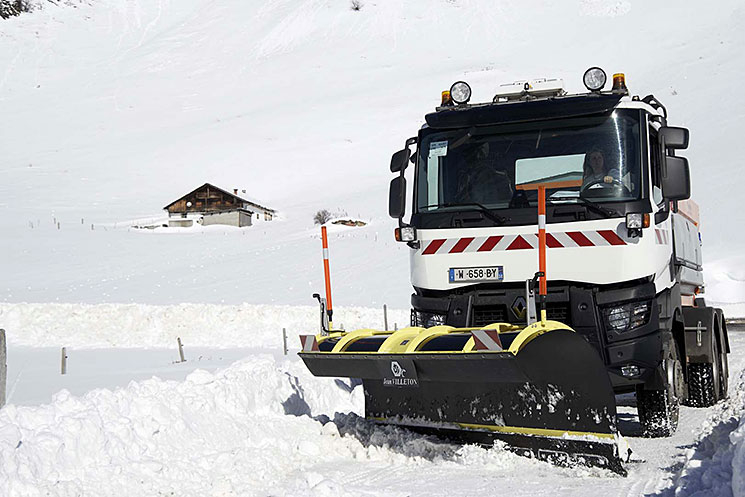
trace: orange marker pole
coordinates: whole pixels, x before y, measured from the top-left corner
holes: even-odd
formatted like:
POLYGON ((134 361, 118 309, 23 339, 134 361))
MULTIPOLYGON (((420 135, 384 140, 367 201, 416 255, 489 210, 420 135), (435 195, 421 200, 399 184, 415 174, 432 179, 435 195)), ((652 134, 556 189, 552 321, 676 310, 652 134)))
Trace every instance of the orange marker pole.
POLYGON ((326 309, 329 321, 329 329, 332 329, 332 318, 333 312, 332 308, 331 287, 330 277, 329 254, 328 245, 327 230, 325 226, 321 226, 323 252, 324 274, 325 278, 326 300, 326 309))
POLYGON ((547 289, 546 266, 546 187, 542 185, 538 187, 538 227, 539 249, 539 270, 542 274, 539 281, 539 295, 541 307, 541 321, 545 326, 546 318, 546 303, 547 289))

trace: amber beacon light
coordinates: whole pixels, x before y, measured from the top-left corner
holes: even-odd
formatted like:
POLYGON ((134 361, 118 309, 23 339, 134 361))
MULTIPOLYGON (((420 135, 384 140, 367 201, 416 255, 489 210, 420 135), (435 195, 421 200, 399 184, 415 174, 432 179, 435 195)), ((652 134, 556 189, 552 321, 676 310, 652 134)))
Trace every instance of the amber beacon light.
POLYGON ((612 91, 619 93, 628 93, 628 89, 625 82, 625 77, 624 73, 617 73, 613 75, 613 84, 612 91))

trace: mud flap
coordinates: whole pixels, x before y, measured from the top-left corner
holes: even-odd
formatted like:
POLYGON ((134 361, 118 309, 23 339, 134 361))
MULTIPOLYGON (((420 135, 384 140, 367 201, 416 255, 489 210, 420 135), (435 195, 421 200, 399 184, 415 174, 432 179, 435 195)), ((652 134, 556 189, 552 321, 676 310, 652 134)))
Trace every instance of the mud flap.
POLYGON ((628 459, 628 450, 618 439, 615 399, 606 369, 596 351, 579 335, 569 329, 553 329, 529 340, 517 350, 497 352, 455 352, 390 354, 364 353, 300 353, 301 358, 315 376, 363 378, 366 417, 380 422, 404 426, 420 431, 434 432, 468 442, 490 443, 495 439, 502 440, 519 452, 529 452, 541 458, 574 460, 624 473, 622 462, 628 459))

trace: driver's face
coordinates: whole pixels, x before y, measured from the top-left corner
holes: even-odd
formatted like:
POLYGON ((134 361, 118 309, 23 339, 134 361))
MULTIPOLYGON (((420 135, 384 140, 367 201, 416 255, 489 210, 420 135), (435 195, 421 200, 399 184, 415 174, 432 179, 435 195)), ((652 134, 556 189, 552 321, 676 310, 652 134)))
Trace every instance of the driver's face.
POLYGON ((604 159, 602 153, 596 151, 589 154, 589 163, 594 173, 597 174, 604 172, 604 159))

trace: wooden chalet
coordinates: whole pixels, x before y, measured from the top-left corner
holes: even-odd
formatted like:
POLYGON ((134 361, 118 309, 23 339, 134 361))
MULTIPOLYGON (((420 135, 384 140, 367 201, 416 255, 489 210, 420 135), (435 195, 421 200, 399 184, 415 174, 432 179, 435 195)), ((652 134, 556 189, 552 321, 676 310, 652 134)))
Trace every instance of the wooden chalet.
POLYGON ((169 214, 169 226, 191 226, 195 220, 205 225, 218 224, 231 225, 241 227, 251 225, 253 220, 263 217, 266 222, 272 220, 276 211, 242 198, 238 194, 237 188, 232 193, 208 183, 206 183, 164 207, 169 214))

